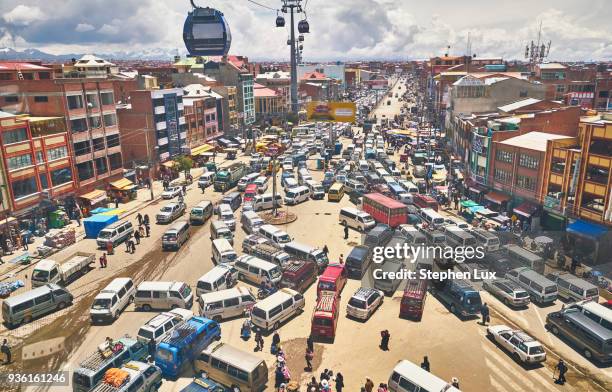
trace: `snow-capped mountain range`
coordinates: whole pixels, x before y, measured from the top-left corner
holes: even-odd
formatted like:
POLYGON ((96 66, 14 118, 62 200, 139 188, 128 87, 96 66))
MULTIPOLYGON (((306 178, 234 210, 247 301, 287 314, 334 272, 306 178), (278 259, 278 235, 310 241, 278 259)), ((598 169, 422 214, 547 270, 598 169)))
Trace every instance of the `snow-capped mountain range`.
MULTIPOLYGON (((31 60, 54 61, 67 61, 73 58, 80 58, 84 53, 70 53, 57 55, 44 52, 37 49, 26 49, 21 51, 11 48, 5 47, 0 49, 0 60, 31 60)), ((123 51, 107 53, 93 53, 97 56, 109 60, 172 60, 177 53, 177 49, 145 49, 141 51, 123 51)))

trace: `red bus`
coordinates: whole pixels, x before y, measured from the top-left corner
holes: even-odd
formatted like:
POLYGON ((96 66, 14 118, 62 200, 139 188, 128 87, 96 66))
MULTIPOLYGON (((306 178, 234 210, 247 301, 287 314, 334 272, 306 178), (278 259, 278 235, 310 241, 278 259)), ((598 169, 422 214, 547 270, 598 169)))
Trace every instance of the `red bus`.
POLYGON ((319 297, 322 292, 328 291, 332 291, 340 295, 340 294, 346 283, 347 279, 347 270, 343 264, 329 264, 326 268, 322 274, 319 278, 317 288, 317 297, 319 297))
POLYGON ((379 193, 371 193, 363 196, 362 205, 362 210, 371 215, 376 222, 386 224, 394 228, 402 224, 408 223, 408 213, 406 205, 394 199, 379 193))
POLYGON ((335 292, 327 291, 321 292, 316 304, 311 321, 311 336, 333 340, 335 336, 339 314, 338 297, 335 292))
POLYGON ((419 320, 421 319, 423 312, 427 295, 428 280, 424 279, 416 279, 412 280, 409 280, 403 294, 400 306, 400 318, 411 318, 419 320))
POLYGON ((438 211, 438 202, 433 198, 427 195, 419 194, 413 194, 413 204, 418 207, 422 209, 423 208, 430 208, 436 211, 438 211))

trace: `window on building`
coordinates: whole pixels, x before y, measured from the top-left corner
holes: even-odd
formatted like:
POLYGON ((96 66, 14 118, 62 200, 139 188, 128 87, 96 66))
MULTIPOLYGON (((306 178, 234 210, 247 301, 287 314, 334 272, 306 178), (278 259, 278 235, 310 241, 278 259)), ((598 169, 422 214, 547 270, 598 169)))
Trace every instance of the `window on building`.
POLYGON ((108 172, 108 168, 107 159, 106 157, 102 157, 95 159, 95 164, 97 173, 99 174, 103 174, 108 172))
POLYGON ((110 157, 108 157, 111 170, 115 170, 121 168, 122 166, 122 158, 121 153, 117 153, 113 154, 108 156, 110 157))
POLYGON ((104 114, 104 123, 105 127, 109 127, 117 125, 117 118, 115 113, 112 113, 108 114, 104 114))
POLYGON ((120 138, 119 134, 113 134, 115 135, 110 135, 106 137, 106 141, 107 145, 108 148, 115 147, 120 145, 120 138))
POLYGON ((609 91, 605 90, 601 90, 603 91, 599 91, 598 97, 601 98, 608 98, 609 96, 609 91))
POLYGON ((501 182, 505 183, 509 183, 511 180, 512 175, 510 172, 500 169, 496 168, 494 172, 494 176, 495 180, 501 182))
POLYGON ((498 149, 497 151, 496 149, 496 160, 499 161, 508 163, 512 163, 513 159, 513 153, 512 153, 508 151, 498 149))
POLYGON ((72 172, 69 166, 65 168, 58 169, 51 171, 51 181, 53 186, 56 186, 64 184, 72 181, 72 172))
POLYGON ((70 95, 72 96, 67 96, 68 108, 71 110, 76 109, 80 109, 84 107, 83 98, 81 95, 70 95))
POLYGON ((97 138, 93 140, 93 147, 94 151, 98 151, 106 149, 105 148, 104 138, 102 136, 101 138, 97 138))
POLYGON ((23 80, 34 80, 34 73, 22 73, 23 80))
POLYGON ((534 190, 536 189, 536 183, 537 179, 534 177, 521 175, 517 175, 516 184, 518 187, 533 191, 534 190))
POLYGON ((114 105, 115 101, 114 100, 114 96, 113 92, 104 92, 100 94, 102 105, 114 105))
POLYGON ((519 93, 519 97, 524 98, 528 97, 528 91, 526 90, 521 90, 519 93))
POLYGON ((41 189, 47 189, 49 188, 48 181, 46 173, 41 173, 39 174, 39 178, 41 185, 41 189))
POLYGON ((48 102, 48 97, 46 96, 35 96, 33 101, 39 103, 48 102))
POLYGON ((561 158, 557 158, 553 157, 552 159, 551 166, 551 171, 556 174, 563 175, 565 168, 565 160, 561 158))
POLYGON ((86 118, 81 118, 77 119, 74 119, 70 120, 70 124, 72 132, 75 133, 87 131, 88 127, 87 121, 86 118))
POLYGON ((88 161, 76 165, 78 177, 79 181, 84 181, 90 179, 94 176, 93 162, 92 161, 88 161))
POLYGON ((601 184, 607 185, 609 176, 609 169, 605 167, 592 165, 588 165, 586 169, 586 176, 587 180, 601 184))
POLYGON ((589 209, 595 211, 599 213, 603 213, 604 209, 604 201, 602 197, 587 192, 583 192, 581 202, 581 207, 589 209))
POLYGON ((19 169, 33 165, 32 156, 31 154, 22 154, 24 155, 20 155, 7 158, 7 165, 9 170, 14 170, 19 169))
POLYGON ((11 79, 11 74, 9 73, 0 73, 0 80, 11 80, 12 78, 11 79))
POLYGON ((50 160, 60 159, 65 157, 68 156, 68 151, 66 146, 62 146, 60 147, 52 148, 47 150, 47 160, 52 161, 50 160))
POLYGON ((5 101, 5 103, 15 103, 19 102, 19 99, 17 95, 8 95, 4 97, 5 101))
POLYGON ((39 79, 43 80, 48 79, 50 79, 50 73, 48 72, 39 72, 38 75, 39 75, 39 79))
POLYGON ((14 197, 17 199, 31 195, 32 195, 38 192, 37 182, 35 177, 30 177, 30 178, 11 181, 11 186, 13 193, 14 197))
POLYGON ((561 84, 560 85, 556 85, 556 92, 559 93, 563 93, 565 92, 565 88, 566 86, 561 84))
POLYGON ((91 151, 90 141, 84 141, 82 142, 78 142, 74 144, 74 152, 76 156, 87 154, 92 152, 91 151))
POLYGON ((539 163, 539 159, 530 155, 524 154, 520 154, 519 159, 519 165, 526 168, 535 169, 538 167, 539 163))
POLYGON ((16 143, 24 141, 28 139, 27 131, 26 128, 18 128, 20 129, 15 129, 7 131, 2 132, 2 136, 3 144, 9 144, 16 143))
POLYGON ((36 151, 35 153, 36 161, 37 163, 41 163, 44 162, 43 152, 41 151, 36 151))
POLYGON ((89 125, 91 129, 96 129, 101 127, 101 119, 100 115, 96 115, 88 117, 89 125))
POLYGON ((95 109, 99 108, 100 104, 99 106, 98 96, 97 93, 93 92, 95 93, 87 93, 86 96, 87 101, 89 109, 90 108, 95 109))

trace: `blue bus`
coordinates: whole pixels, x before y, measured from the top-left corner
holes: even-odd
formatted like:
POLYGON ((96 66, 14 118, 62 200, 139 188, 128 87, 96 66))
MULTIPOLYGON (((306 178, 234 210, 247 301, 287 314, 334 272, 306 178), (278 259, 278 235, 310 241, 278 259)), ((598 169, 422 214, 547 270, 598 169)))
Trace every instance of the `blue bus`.
POLYGON ((182 325, 178 327, 164 337, 158 346, 155 357, 155 363, 162 371, 162 375, 167 378, 177 378, 185 364, 189 363, 195 359, 212 341, 220 339, 221 335, 221 330, 219 324, 212 320, 201 317, 193 317, 182 325))

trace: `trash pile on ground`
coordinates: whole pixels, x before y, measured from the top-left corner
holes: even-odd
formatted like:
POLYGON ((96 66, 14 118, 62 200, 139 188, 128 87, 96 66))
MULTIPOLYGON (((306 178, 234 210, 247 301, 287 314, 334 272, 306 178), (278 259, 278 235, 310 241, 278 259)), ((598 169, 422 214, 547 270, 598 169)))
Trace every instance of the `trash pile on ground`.
POLYGON ((45 235, 45 240, 44 245, 51 247, 60 249, 75 243, 76 241, 76 234, 73 228, 63 229, 53 233, 49 233, 45 235))
POLYGON ((7 298, 11 293, 19 288, 24 287, 24 282, 21 280, 16 280, 18 281, 0 283, 0 298, 7 298))

